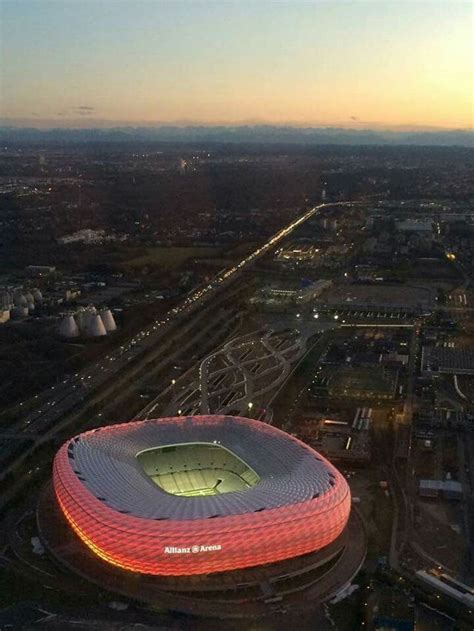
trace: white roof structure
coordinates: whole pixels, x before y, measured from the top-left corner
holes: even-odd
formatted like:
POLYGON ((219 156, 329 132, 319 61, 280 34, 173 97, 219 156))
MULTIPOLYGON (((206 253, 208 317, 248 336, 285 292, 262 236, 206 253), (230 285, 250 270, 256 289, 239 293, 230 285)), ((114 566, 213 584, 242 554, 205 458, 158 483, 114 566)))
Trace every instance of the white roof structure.
POLYGON ((149 519, 197 519, 259 511, 307 501, 319 497, 323 499, 340 481, 340 476, 326 460, 305 445, 273 427, 254 421, 229 416, 225 417, 197 417, 156 419, 102 428, 84 433, 68 442, 68 454, 75 473, 93 494, 118 510, 149 519), (212 452, 211 463, 204 462, 205 454, 201 453, 196 456, 200 463, 188 463, 188 465, 221 467, 222 463, 218 459, 226 458, 226 450, 234 454, 256 472, 260 480, 258 484, 242 491, 189 499, 169 494, 152 482, 144 472, 136 454, 162 446, 184 444, 220 445, 226 449, 212 452))

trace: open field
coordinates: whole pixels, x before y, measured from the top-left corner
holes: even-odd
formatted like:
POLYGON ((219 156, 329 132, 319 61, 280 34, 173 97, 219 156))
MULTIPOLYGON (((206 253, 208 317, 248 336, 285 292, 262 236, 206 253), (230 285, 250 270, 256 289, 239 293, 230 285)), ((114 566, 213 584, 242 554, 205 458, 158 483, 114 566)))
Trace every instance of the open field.
POLYGON ((126 261, 118 265, 127 271, 135 271, 146 268, 153 269, 159 268, 161 272, 165 270, 169 271, 175 270, 185 263, 188 259, 202 258, 220 255, 220 249, 209 247, 159 247, 157 248, 136 248, 130 249, 127 253, 126 261))
POLYGON ((325 376, 328 376, 329 382, 329 396, 367 399, 378 398, 393 398, 395 395, 395 391, 397 380, 397 375, 396 371, 383 370, 377 367, 355 366, 343 366, 336 369, 325 371, 325 376))

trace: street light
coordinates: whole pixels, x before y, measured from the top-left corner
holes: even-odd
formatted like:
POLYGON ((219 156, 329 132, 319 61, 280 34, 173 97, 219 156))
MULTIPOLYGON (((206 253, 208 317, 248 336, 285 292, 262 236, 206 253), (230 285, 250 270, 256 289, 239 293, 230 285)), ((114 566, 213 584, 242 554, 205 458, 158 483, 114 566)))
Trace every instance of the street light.
POLYGON ((249 415, 250 417, 251 413, 253 407, 253 403, 252 402, 248 402, 248 408, 249 415))

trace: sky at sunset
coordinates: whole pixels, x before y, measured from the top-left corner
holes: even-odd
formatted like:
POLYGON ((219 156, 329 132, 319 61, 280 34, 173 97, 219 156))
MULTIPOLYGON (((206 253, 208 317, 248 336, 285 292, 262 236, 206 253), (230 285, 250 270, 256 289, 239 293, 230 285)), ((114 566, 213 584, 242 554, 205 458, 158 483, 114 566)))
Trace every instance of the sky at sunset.
POLYGON ((30 126, 105 126, 125 124, 142 125, 162 123, 281 123, 359 127, 434 127, 465 128, 472 127, 474 82, 473 5, 470 1, 446 0, 434 2, 428 0, 268 1, 147 0, 1 0, 0 114, 3 123, 30 126))

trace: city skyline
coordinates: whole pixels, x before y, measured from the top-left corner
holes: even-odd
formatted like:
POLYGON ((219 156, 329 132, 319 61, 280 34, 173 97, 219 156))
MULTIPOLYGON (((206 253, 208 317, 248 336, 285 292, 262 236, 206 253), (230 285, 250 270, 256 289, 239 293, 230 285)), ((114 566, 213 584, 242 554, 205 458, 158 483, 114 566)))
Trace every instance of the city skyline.
POLYGON ((149 126, 159 124, 280 124, 390 129, 472 128, 472 89, 474 65, 471 46, 472 4, 465 2, 302 2, 286 3, 146 2, 16 2, 5 0, 2 6, 2 63, 1 121, 4 125, 38 127, 105 127, 125 125, 149 126))

